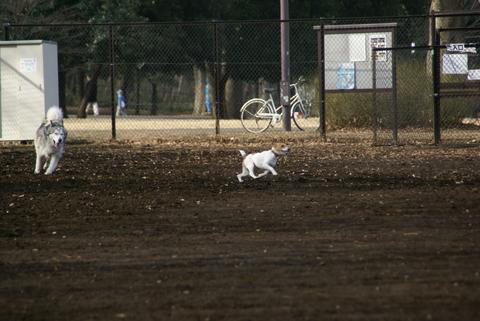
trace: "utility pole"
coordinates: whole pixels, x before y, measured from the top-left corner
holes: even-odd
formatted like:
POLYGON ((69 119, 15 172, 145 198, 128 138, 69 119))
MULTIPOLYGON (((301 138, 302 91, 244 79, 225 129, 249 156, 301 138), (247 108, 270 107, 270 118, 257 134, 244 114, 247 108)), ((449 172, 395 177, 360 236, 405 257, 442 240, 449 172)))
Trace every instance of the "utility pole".
POLYGON ((284 123, 283 124, 285 131, 291 131, 290 104, 290 64, 289 31, 289 22, 285 21, 289 19, 289 9, 288 0, 280 0, 281 38, 281 74, 280 93, 280 97, 281 103, 283 107, 284 123))

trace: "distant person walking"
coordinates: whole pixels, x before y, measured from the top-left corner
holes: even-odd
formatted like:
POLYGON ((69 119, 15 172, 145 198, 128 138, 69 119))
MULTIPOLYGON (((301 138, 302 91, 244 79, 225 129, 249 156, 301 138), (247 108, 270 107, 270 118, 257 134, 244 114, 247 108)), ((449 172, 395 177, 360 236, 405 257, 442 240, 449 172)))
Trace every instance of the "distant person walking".
POLYGON ((127 104, 126 99, 121 89, 120 89, 118 90, 117 91, 117 110, 116 115, 119 116, 127 116, 127 104))
POLYGON ((208 76, 206 77, 205 94, 205 102, 206 112, 209 116, 211 113, 211 104, 209 91, 209 87, 208 76))
POLYGON ((93 115, 98 117, 99 113, 99 108, 97 100, 97 85, 96 81, 94 81, 90 75, 87 75, 86 78, 87 79, 85 91, 87 99, 86 112, 87 113, 89 113, 93 108, 93 115))

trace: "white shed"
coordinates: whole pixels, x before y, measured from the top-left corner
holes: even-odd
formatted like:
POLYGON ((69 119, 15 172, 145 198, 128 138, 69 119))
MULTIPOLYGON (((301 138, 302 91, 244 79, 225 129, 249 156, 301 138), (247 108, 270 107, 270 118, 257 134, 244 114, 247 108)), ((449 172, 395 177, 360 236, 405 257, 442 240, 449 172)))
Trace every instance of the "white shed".
POLYGON ((0 140, 32 140, 36 130, 44 118, 48 107, 59 104, 58 83, 58 69, 57 46, 55 42, 40 40, 27 40, 25 41, 0 41, 0 140))

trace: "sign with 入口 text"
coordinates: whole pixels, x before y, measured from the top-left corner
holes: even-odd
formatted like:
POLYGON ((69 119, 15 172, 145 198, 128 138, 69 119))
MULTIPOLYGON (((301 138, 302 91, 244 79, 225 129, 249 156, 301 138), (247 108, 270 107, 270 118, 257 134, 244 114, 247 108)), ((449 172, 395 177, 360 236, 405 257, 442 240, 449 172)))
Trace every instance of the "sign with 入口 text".
POLYGON ((445 45, 448 52, 467 53, 477 53, 476 48, 474 47, 469 47, 464 44, 466 43, 453 43, 445 45))

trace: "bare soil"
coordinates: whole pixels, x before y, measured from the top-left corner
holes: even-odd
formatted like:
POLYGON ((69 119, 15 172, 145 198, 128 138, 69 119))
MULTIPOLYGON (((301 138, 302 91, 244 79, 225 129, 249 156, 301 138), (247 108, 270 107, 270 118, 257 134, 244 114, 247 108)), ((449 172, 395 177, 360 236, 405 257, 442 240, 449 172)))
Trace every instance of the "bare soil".
POLYGON ((196 144, 69 144, 57 172, 53 176, 33 175, 34 157, 33 146, 0 145, 0 320, 335 320, 480 320, 480 153, 478 147, 372 147, 365 145, 294 143, 292 153, 279 163, 279 175, 238 183, 234 174, 240 171, 239 146, 253 152, 267 148, 269 144, 204 142, 196 144))

